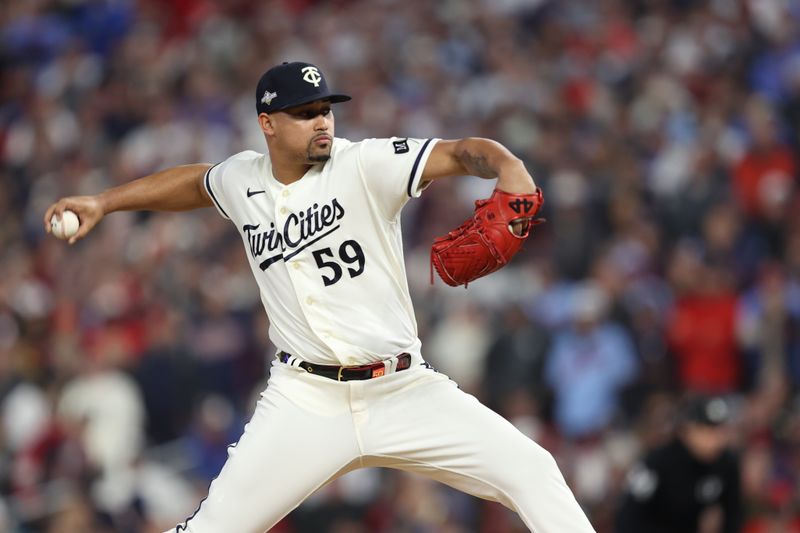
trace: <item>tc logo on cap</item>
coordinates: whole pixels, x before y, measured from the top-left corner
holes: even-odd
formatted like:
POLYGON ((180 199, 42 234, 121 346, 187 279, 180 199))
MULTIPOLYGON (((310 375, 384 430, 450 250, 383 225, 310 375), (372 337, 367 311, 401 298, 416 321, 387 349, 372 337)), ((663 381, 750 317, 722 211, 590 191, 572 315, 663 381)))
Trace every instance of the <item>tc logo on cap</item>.
POLYGON ((319 71, 316 67, 312 66, 306 66, 300 70, 304 73, 303 80, 313 85, 318 88, 321 80, 322 82, 322 77, 319 71))
POLYGON ((287 62, 273 67, 266 71, 260 78, 256 88, 256 108, 258 113, 271 113, 325 99, 331 103, 343 102, 351 99, 348 95, 331 92, 321 70, 314 65, 304 62, 287 62))

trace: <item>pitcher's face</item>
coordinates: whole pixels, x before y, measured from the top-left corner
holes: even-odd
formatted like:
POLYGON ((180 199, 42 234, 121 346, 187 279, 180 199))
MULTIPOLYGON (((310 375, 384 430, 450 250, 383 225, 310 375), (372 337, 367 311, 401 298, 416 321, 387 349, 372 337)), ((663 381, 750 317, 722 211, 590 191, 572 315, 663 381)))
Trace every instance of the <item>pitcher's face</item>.
POLYGON ((334 117, 330 102, 322 100, 290 108, 267 115, 268 119, 266 128, 264 119, 261 120, 262 129, 267 137, 271 140, 270 149, 282 151, 292 159, 307 164, 313 164, 327 161, 330 156, 334 134, 334 117))

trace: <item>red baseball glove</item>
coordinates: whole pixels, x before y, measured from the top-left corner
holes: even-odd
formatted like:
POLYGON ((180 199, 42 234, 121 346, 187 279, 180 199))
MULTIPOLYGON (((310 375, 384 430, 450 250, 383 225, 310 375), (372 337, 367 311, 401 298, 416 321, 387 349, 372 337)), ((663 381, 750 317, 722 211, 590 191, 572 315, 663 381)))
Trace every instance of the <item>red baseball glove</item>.
POLYGON ((433 268, 435 268, 442 280, 450 286, 464 285, 501 268, 519 251, 523 243, 530 233, 531 226, 544 221, 540 219, 533 220, 543 203, 543 196, 540 188, 534 194, 514 194, 495 189, 490 198, 476 201, 474 215, 460 226, 446 235, 435 239, 431 249, 431 282, 433 283, 433 268), (523 222, 523 228, 518 236, 511 228, 514 222, 523 222))

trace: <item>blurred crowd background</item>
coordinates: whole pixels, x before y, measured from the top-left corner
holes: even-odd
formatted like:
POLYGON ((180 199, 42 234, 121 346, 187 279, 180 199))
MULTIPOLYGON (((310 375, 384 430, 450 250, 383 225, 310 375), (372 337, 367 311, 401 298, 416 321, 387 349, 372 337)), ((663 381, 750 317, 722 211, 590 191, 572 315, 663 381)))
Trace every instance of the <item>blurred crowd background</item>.
MULTIPOLYGON (((546 219, 511 265, 463 290, 430 283, 428 257, 431 238, 458 225, 493 183, 467 177, 438 182, 404 209, 406 259, 424 353, 430 362, 552 451, 599 533, 609 533, 628 469, 640 454, 664 441, 674 430, 677 404, 689 391, 723 394, 736 409, 729 436, 741 457, 747 533, 799 531, 800 525, 800 42, 800 3, 796 0, 97 0, 3 0, 0 9, 0 532, 158 532, 190 516, 226 457, 226 445, 236 441, 266 381, 274 351, 267 338, 267 323, 235 228, 210 209, 183 214, 117 213, 73 248, 44 234, 41 220, 47 205, 61 196, 94 193, 171 165, 219 161, 243 149, 265 150, 254 112, 254 85, 265 68, 284 60, 310 60, 327 72, 331 85, 355 97, 335 108, 338 136, 354 139, 390 136, 496 138, 522 157, 545 192, 546 219)), ((414 476, 379 469, 352 473, 313 496, 274 530, 285 533, 430 532, 506 533, 526 530, 513 513, 414 476)))

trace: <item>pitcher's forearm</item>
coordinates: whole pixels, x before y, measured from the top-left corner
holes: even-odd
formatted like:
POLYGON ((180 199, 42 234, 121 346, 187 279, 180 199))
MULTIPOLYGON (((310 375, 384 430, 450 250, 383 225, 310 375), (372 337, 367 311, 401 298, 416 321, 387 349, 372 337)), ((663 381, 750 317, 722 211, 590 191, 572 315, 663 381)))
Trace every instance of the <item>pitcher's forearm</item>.
POLYGON ((164 211, 182 211, 211 206, 212 202, 203 189, 203 176, 211 165, 205 164, 193 164, 170 168, 107 190, 97 196, 104 214, 119 211, 141 210, 164 211))
POLYGON ((472 138, 461 140, 457 155, 459 160, 468 173, 482 178, 491 179, 497 178, 497 187, 504 191, 512 193, 531 193, 535 191, 536 187, 532 178, 526 169, 524 163, 501 144, 487 139, 472 138))

